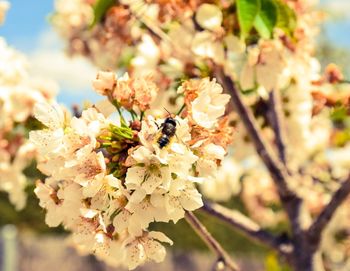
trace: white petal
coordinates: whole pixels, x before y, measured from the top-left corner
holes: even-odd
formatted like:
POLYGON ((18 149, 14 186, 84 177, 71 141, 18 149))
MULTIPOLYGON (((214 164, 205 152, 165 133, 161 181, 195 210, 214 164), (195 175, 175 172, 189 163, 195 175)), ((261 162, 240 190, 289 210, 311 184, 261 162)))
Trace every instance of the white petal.
POLYGON ((205 150, 208 154, 209 155, 217 159, 218 159, 222 160, 224 157, 226 153, 225 149, 221 146, 211 143, 206 146, 205 145, 205 150))
POLYGON ((38 148, 41 153, 45 155, 46 154, 56 151, 62 147, 62 144, 64 133, 62 129, 59 129, 54 131, 44 130, 31 131, 29 134, 30 141, 38 148))
POLYGON ((180 154, 184 154, 186 150, 186 146, 185 146, 182 144, 177 143, 173 143, 171 146, 171 150, 176 153, 180 154))
POLYGON ((196 20, 201 27, 210 30, 215 30, 219 28, 220 28, 222 22, 223 16, 221 11, 216 5, 210 4, 202 4, 198 9, 196 13, 196 20))
POLYGON ((128 184, 133 184, 140 185, 143 181, 146 173, 146 169, 144 167, 136 166, 128 169, 127 174, 125 179, 125 183, 128 187, 128 184))
POLYGON ((157 263, 159 263, 163 261, 166 255, 166 251, 163 245, 162 246, 159 242, 152 239, 147 239, 143 244, 145 252, 147 256, 147 258, 154 260, 157 263))
POLYGON ((63 127, 64 119, 64 114, 62 110, 58 104, 55 104, 51 105, 47 103, 36 103, 34 109, 34 115, 36 119, 37 119, 49 128, 54 130, 63 127))
POLYGON ((129 219, 131 215, 130 214, 127 210, 123 210, 115 217, 113 221, 113 225, 118 233, 122 233, 121 232, 128 227, 129 219))
MULTIPOLYGON (((87 183, 86 187, 83 188, 83 195, 86 197, 94 197, 101 189, 103 185, 102 179, 100 178, 96 178, 90 181, 87 181, 87 183)), ((76 181, 81 184, 83 183, 76 181)))
POLYGON ((203 203, 201 194, 195 189, 194 189, 190 191, 187 191, 187 193, 182 195, 180 198, 181 205, 182 205, 184 209, 189 211, 193 211, 203 206, 203 203))
POLYGON ((81 207, 80 212, 83 217, 91 219, 91 218, 95 217, 98 213, 98 211, 96 210, 84 208, 82 208, 81 207))
POLYGON ((150 157, 152 156, 152 152, 147 148, 143 146, 140 147, 134 151, 132 155, 131 155, 136 161, 140 163, 144 163, 148 161, 149 161, 150 157))
POLYGON ((130 221, 129 219, 128 229, 128 233, 133 236, 141 236, 143 232, 143 229, 148 227, 149 223, 145 224, 142 224, 139 219, 134 219, 134 217, 131 217, 130 221))
POLYGON ((148 233, 148 237, 159 240, 161 242, 165 242, 171 244, 169 245, 173 245, 173 241, 164 234, 164 233, 156 231, 152 231, 148 233))
POLYGON ((164 196, 160 194, 155 194, 154 192, 151 196, 150 200, 151 204, 155 207, 159 207, 164 206, 164 201, 165 203, 164 196))
POLYGON ((108 181, 108 184, 112 187, 116 188, 120 188, 121 186, 121 181, 113 176, 112 174, 109 175, 104 178, 108 181))
POLYGON ((205 178, 201 177, 197 177, 189 176, 188 177, 187 176, 188 180, 194 183, 197 183, 202 184, 204 182, 205 178))
POLYGON ((48 210, 46 214, 45 221, 46 224, 50 227, 55 227, 59 226, 62 222, 63 219, 60 213, 54 210, 48 210))
POLYGON ((146 195, 146 191, 143 189, 138 189, 134 191, 131 195, 129 199, 129 201, 136 204, 140 202, 144 199, 146 195))
POLYGON ((160 186, 163 182, 162 176, 161 172, 157 170, 158 171, 154 172, 150 173, 150 174, 142 184, 142 188, 146 191, 147 194, 152 194, 156 188, 160 186))
POLYGON ((134 243, 129 244, 126 248, 126 256, 125 261, 128 266, 129 270, 133 270, 134 269, 144 262, 146 261, 146 255, 143 246, 136 241, 132 242, 134 243))

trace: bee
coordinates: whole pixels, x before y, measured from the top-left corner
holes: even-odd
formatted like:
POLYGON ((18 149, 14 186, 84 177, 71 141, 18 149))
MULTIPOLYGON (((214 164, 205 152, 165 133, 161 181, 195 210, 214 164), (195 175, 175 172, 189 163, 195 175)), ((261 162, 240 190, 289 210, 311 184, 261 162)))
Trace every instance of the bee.
POLYGON ((169 116, 165 120, 161 125, 160 127, 161 129, 161 135, 157 141, 158 144, 161 149, 168 145, 170 141, 170 140, 176 133, 176 128, 177 124, 175 119, 174 118, 169 116))

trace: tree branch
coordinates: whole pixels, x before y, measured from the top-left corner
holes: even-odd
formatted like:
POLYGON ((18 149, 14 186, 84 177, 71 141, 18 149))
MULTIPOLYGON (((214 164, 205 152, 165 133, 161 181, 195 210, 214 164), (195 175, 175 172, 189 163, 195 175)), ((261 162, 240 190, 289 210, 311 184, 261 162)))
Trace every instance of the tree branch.
POLYGON ((282 161, 285 166, 287 164, 286 159, 285 136, 284 131, 282 125, 282 115, 281 100, 280 93, 278 90, 274 89, 270 92, 269 97, 269 110, 268 117, 273 130, 274 130, 275 135, 275 139, 280 160, 282 161))
POLYGON ((269 171, 271 176, 277 187, 281 201, 285 206, 290 219, 295 219, 295 211, 299 209, 300 200, 294 192, 288 187, 287 180, 289 176, 284 166, 277 160, 273 156, 271 149, 260 135, 260 130, 257 125, 250 109, 244 105, 239 91, 234 84, 231 78, 224 73, 222 67, 215 65, 214 72, 218 80, 231 96, 231 100, 237 112, 247 131, 258 154, 269 171))
POLYGON ((346 199, 350 193, 350 174, 347 179, 343 182, 339 189, 334 193, 329 203, 325 207, 310 227, 308 231, 308 235, 310 239, 314 244, 316 246, 318 246, 321 239, 322 233, 330 221, 334 214, 338 208, 346 199))
POLYGON ((212 251, 217 254, 218 260, 218 261, 222 262, 228 270, 234 271, 238 271, 239 270, 238 266, 234 263, 227 253, 217 241, 208 231, 205 227, 196 217, 192 212, 186 212, 185 217, 186 220, 190 225, 203 240, 212 251))
POLYGON ((223 221, 224 221, 242 233, 250 239, 258 242, 275 250, 284 256, 288 256, 291 252, 292 248, 289 240, 282 240, 261 229, 259 225, 238 211, 232 210, 215 203, 205 202, 202 210, 210 215, 214 216, 223 221))

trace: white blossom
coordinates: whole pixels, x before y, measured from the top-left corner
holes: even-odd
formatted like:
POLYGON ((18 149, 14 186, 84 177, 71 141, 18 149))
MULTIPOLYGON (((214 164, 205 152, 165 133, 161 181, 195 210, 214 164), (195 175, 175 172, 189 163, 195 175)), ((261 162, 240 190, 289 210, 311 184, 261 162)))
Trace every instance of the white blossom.
POLYGON ((196 20, 200 26, 206 29, 215 31, 216 30, 221 27, 222 20, 223 18, 221 10, 215 5, 211 4, 202 4, 198 9, 196 13, 196 20))
POLYGON ((214 80, 211 81, 207 78, 200 80, 198 87, 198 96, 192 103, 192 115, 195 122, 199 125, 205 128, 209 129, 213 127, 217 121, 219 117, 223 116, 225 109, 225 107, 229 100, 229 94, 222 94, 223 90, 221 86, 214 80))

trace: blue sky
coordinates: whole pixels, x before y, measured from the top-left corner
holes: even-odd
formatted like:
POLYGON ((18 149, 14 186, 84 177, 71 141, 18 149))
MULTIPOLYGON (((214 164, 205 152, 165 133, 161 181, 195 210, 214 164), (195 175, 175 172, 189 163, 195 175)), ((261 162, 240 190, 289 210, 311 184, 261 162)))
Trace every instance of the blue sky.
MULTIPOLYGON (((330 40, 340 47, 349 48, 350 50, 350 20, 349 18, 345 18, 339 21, 338 20, 334 21, 330 21, 325 25, 326 29, 326 33, 330 40)), ((349 12, 350 14, 350 10, 346 10, 349 12)), ((343 1, 347 1, 349 0, 345 0, 343 1)))
MULTIPOLYGON (((51 28, 48 21, 49 14, 53 11, 54 5, 54 0, 10 0, 11 7, 7 14, 5 23, 0 29, 0 36, 4 37, 10 45, 25 53, 28 56, 31 63, 35 63, 34 71, 49 76, 54 75, 54 79, 60 83, 61 90, 58 100, 66 104, 80 103, 84 100, 92 99, 96 101, 96 96, 90 86, 95 73, 96 69, 83 59, 79 59, 69 60, 63 53, 63 44, 51 28)), ((334 15, 329 18, 325 24, 325 33, 332 42, 339 47, 350 48, 350 0, 320 0, 326 11, 329 11, 334 15)))
POLYGON ((97 96, 91 88, 91 81, 94 77, 96 73, 96 69, 86 60, 77 58, 70 60, 64 53, 64 45, 49 24, 49 15, 54 9, 54 0, 9 0, 11 7, 7 13, 4 25, 0 27, 0 35, 6 39, 8 44, 27 55, 32 66, 34 75, 46 76, 51 78, 58 82, 60 86, 60 93, 58 97, 59 102, 65 103, 66 105, 70 105, 74 103, 81 103, 86 100, 96 100, 97 96))
POLYGON ((0 35, 5 37, 8 43, 20 50, 26 52, 30 51, 34 49, 39 35, 50 27, 48 21, 48 14, 53 10, 54 4, 52 0, 32 0, 28 1, 24 0, 10 0, 11 7, 7 14, 5 23, 0 29, 0 35))

